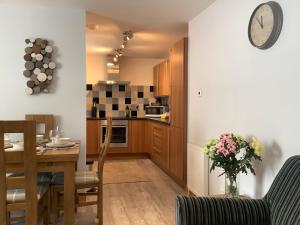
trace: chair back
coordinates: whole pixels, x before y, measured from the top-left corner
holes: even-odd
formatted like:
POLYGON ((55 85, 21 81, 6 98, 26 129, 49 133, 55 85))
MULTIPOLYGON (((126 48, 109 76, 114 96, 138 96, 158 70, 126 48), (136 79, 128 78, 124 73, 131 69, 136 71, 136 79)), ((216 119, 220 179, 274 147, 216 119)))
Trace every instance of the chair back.
POLYGON ((9 224, 8 211, 14 211, 25 210, 25 225, 37 225, 37 188, 36 151, 36 123, 33 121, 0 121, 0 224, 9 224), (24 138, 24 150, 9 151, 5 151, 4 138, 4 133, 22 133, 24 138), (7 191, 15 189, 25 189, 25 201, 20 203, 8 203, 7 198, 7 191), (8 177, 6 173, 19 173, 23 176, 15 177, 8 177))
POLYGON ((300 155, 289 158, 282 167, 282 168, 279 172, 269 190, 267 194, 264 198, 268 203, 270 207, 271 217, 271 225, 281 225, 285 224, 292 225, 300 225, 300 155))
POLYGON ((107 125, 105 137, 104 143, 100 148, 100 150, 98 160, 98 173, 100 176, 103 172, 103 169, 105 158, 109 149, 111 139, 112 131, 112 118, 108 117, 107 120, 107 125))
POLYGON ((41 133, 44 135, 44 138, 49 139, 49 134, 50 130, 53 130, 54 124, 54 116, 50 114, 49 115, 45 114, 27 114, 26 116, 25 114, 25 119, 28 120, 32 121, 36 121, 36 124, 44 124, 45 126, 45 133, 41 133))

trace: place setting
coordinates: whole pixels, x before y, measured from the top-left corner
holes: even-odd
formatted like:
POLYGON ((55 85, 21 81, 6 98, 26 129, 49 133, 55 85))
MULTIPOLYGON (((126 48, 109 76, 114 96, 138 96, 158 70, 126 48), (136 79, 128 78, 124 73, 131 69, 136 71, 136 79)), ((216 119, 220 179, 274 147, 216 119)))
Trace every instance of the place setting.
MULTIPOLYGON (((45 135, 41 134, 37 134, 36 137, 36 146, 37 154, 41 154, 45 152, 47 150, 56 150, 70 148, 76 146, 76 142, 72 140, 72 139, 68 137, 64 137, 63 134, 64 132, 57 126, 58 127, 54 130, 50 130, 49 135, 49 139, 45 138, 45 135)), ((23 141, 11 140, 8 135, 5 135, 4 140, 4 149, 7 151, 19 151, 24 149, 24 143, 23 141)))
POLYGON ((74 147, 76 144, 76 142, 72 141, 72 139, 68 137, 65 137, 63 136, 64 132, 57 127, 55 130, 50 130, 49 135, 49 137, 51 141, 44 144, 44 147, 52 149, 54 148, 55 150, 56 148, 60 149, 74 147))

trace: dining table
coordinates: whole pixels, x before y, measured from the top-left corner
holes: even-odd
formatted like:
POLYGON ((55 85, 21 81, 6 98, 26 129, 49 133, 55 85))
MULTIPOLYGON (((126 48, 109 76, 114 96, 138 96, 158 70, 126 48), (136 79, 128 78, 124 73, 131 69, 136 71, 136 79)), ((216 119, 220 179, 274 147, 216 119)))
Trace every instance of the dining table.
MULTIPOLYGON (((75 146, 64 148, 44 148, 37 152, 36 158, 37 166, 37 172, 46 172, 55 173, 60 172, 64 173, 64 201, 63 199, 64 205, 64 225, 75 225, 75 171, 77 162, 79 157, 80 147, 80 143, 76 142, 75 146)), ((6 151, 10 151, 10 149, 6 149, 6 151)))

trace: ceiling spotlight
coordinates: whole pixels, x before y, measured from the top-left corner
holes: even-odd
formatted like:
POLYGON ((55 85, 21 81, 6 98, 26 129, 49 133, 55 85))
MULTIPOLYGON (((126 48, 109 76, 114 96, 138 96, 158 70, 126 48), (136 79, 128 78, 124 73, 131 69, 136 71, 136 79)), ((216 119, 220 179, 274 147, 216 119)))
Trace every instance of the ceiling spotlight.
POLYGON ((121 48, 125 48, 126 47, 126 43, 123 43, 121 46, 121 48))
POLYGON ((114 62, 117 62, 118 59, 115 57, 113 58, 114 62))
POLYGON ((133 38, 133 32, 131 31, 126 31, 124 32, 123 33, 125 43, 127 41, 128 41, 133 38))

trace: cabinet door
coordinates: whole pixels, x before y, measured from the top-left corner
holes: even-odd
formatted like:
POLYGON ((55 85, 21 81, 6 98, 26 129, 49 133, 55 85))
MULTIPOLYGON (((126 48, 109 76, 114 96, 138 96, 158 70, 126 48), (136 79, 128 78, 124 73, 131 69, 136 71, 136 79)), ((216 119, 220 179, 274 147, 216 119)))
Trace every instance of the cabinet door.
POLYGON ((171 98, 170 105, 171 125, 176 127, 183 128, 186 124, 186 119, 187 97, 187 68, 186 49, 187 45, 186 43, 186 39, 183 39, 175 44, 171 49, 170 54, 170 65, 171 87, 171 98))
POLYGON ((145 121, 145 140, 144 138, 145 142, 145 151, 151 155, 152 155, 152 149, 153 143, 152 139, 153 133, 152 135, 153 131, 152 122, 148 121, 145 121))
POLYGON ((162 96, 169 96, 170 92, 170 85, 169 72, 169 68, 168 70, 169 65, 168 60, 167 60, 160 64, 159 77, 159 84, 158 82, 159 88, 159 95, 162 96))
POLYGON ((130 134, 131 142, 131 150, 136 153, 139 152, 146 152, 144 144, 145 142, 145 122, 141 120, 132 120, 131 122, 130 120, 131 132, 131 136, 130 134))
POLYGON ((167 169, 169 166, 169 127, 164 125, 159 124, 155 123, 157 124, 153 124, 152 133, 152 156, 153 160, 157 162, 167 169))
POLYGON ((186 147, 184 143, 184 134, 183 129, 175 127, 171 127, 170 130, 170 152, 170 161, 169 168, 171 172, 174 175, 179 179, 185 182, 185 177, 184 170, 185 172, 184 166, 185 168, 184 162, 186 162, 185 156, 184 152, 186 147))
POLYGON ((159 73, 159 65, 155 65, 157 66, 154 66, 153 71, 153 78, 154 92, 154 96, 159 96, 159 77, 158 79, 159 73))
POLYGON ((164 86, 164 95, 166 96, 170 96, 171 81, 170 80, 170 66, 169 59, 164 62, 164 68, 165 66, 164 71, 165 69, 164 80, 163 84, 164 86))
POLYGON ((87 143, 86 145, 87 147, 86 152, 87 150, 87 155, 97 155, 99 154, 100 138, 100 130, 99 121, 97 120, 87 120, 86 133, 86 137, 87 143))

